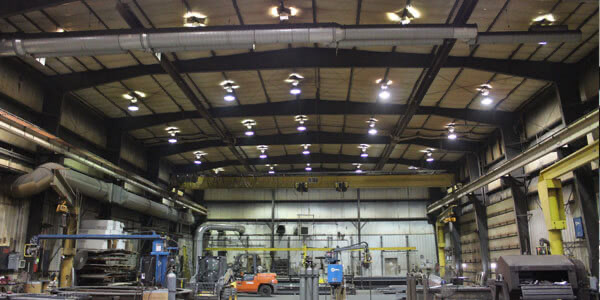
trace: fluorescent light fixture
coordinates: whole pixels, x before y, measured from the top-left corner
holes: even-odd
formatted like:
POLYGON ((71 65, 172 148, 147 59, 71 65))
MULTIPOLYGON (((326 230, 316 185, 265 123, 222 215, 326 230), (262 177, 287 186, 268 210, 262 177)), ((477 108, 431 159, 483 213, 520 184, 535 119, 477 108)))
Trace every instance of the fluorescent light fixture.
POLYGON ((263 154, 261 154, 260 153, 259 158, 263 159, 267 158, 267 156, 264 152, 263 154))
POLYGON ((194 162, 194 164, 198 165, 202 164, 202 161, 199 159, 195 159, 194 162))
POLYGON ((255 132, 251 130, 247 130, 246 132, 245 130, 245 135, 248 136, 252 136, 256 133, 255 132))
POLYGON ((376 135, 378 131, 376 131, 378 130, 374 128, 370 128, 368 131, 368 134, 372 135, 376 135))
POLYGON ((297 130, 300 131, 306 131, 307 129, 307 127, 303 125, 301 125, 297 127, 297 130))
POLYGON ((309 150, 306 150, 302 151, 302 154, 305 155, 309 155, 310 153, 310 151, 309 150))
POLYGON ((368 157, 368 153, 364 152, 362 152, 360 156, 363 158, 364 158, 368 157))
POLYGON ((425 160, 428 162, 433 162, 434 160, 434 158, 433 157, 429 157, 425 160))
POLYGON ((481 100, 481 104, 488 106, 486 105, 491 105, 493 103, 493 99, 489 97, 486 97, 481 100))
POLYGON ((547 45, 547 42, 545 41, 541 41, 537 43, 540 45, 547 45))
POLYGON ((61 33, 65 32, 65 29, 64 29, 60 27, 59 26, 56 30, 57 33, 61 33))
POLYGON ((355 173, 361 173, 364 172, 360 169, 357 169, 356 168, 355 173))
POLYGON ((248 129, 245 131, 245 135, 248 136, 252 136, 256 133, 253 130, 253 126, 257 125, 256 124, 256 121, 251 119, 247 119, 240 122, 248 129))
POLYGON ((492 262, 491 265, 491 269, 496 269, 497 265, 495 262, 492 262))
POLYGON ((305 166, 305 171, 312 171, 312 167, 308 166, 306 168, 305 166))
POLYGON ((269 174, 275 174, 275 171, 271 169, 271 170, 268 171, 269 174))
POLYGON ((259 156, 259 158, 263 159, 267 158, 267 156, 266 152, 268 148, 268 146, 264 145, 259 145, 258 147, 257 145, 257 149, 262 153, 259 156))
POLYGON ((176 136, 172 136, 174 137, 170 137, 168 140, 168 141, 170 144, 174 144, 178 142, 176 141, 178 141, 176 136))
POLYGON ((411 170, 418 170, 419 168, 420 167, 413 166, 409 166, 408 169, 411 170))

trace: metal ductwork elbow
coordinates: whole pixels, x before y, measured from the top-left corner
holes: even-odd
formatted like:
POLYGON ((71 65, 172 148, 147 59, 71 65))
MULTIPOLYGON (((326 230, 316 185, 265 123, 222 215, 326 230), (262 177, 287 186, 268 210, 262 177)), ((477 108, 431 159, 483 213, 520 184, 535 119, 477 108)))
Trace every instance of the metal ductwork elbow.
POLYGON ((242 236, 245 232, 245 228, 243 225, 235 224, 223 224, 203 223, 196 229, 194 239, 194 256, 195 262, 194 262, 196 273, 199 267, 198 262, 198 258, 203 256, 204 242, 204 236, 207 232, 212 230, 221 231, 232 231, 237 232, 242 236))

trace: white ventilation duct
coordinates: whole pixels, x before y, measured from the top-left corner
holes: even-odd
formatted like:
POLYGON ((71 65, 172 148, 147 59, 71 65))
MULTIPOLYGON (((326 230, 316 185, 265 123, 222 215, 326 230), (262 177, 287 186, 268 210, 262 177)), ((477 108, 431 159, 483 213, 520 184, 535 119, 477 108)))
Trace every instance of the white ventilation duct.
MULTIPOLYGON (((199 226, 196 230, 194 238, 194 253, 193 255, 195 268, 195 272, 198 272, 199 268, 199 257, 203 256, 204 248, 204 235, 208 232, 212 230, 221 231, 232 231, 237 232, 241 235, 243 235, 245 231, 245 227, 243 225, 235 224, 222 224, 204 223, 199 226)), ((194 275, 192 279, 193 280, 195 279, 196 275, 194 275)))
POLYGON ((181 211, 163 204, 155 202, 128 191, 119 186, 77 172, 55 163, 47 163, 40 166, 30 173, 21 176, 15 179, 12 183, 3 185, 3 189, 7 191, 14 197, 20 198, 29 197, 39 193, 49 188, 54 180, 55 172, 59 172, 61 176, 71 188, 88 197, 101 201, 110 203, 148 215, 163 219, 188 225, 194 224, 195 219, 189 210, 181 211))
POLYGON ((21 38, 4 39, 0 41, 0 56, 32 56, 37 57, 82 56, 121 53, 132 50, 155 52, 172 52, 217 49, 230 49, 251 48, 256 45, 284 45, 292 43, 309 44, 315 43, 329 45, 340 43, 373 43, 377 44, 395 41, 415 42, 413 40, 437 40, 450 39, 471 40, 477 38, 477 28, 473 25, 462 26, 440 25, 418 25, 398 26, 394 25, 360 26, 342 26, 334 24, 308 25, 272 26, 258 26, 238 27, 232 30, 227 27, 217 29, 205 28, 175 28, 139 31, 127 30, 114 33, 106 32, 81 32, 57 33, 42 36, 34 34, 21 38))

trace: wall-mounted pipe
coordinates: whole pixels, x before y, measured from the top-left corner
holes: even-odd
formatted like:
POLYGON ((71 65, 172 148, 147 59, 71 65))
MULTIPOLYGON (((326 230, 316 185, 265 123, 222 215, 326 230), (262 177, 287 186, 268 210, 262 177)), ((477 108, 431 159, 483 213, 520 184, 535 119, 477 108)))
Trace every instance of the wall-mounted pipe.
POLYGON ((195 233, 194 240, 194 251, 193 256, 195 267, 195 272, 198 272, 199 266, 198 258, 203 255, 204 243, 204 237, 205 233, 212 230, 223 231, 232 231, 237 232, 241 235, 243 235, 245 231, 245 227, 243 225, 235 224, 222 224, 204 223, 197 228, 195 233))
POLYGON ((25 139, 51 151, 62 154, 98 171, 110 176, 128 183, 152 194, 165 198, 178 204, 189 208, 195 212, 206 214, 207 212, 203 206, 185 199, 173 199, 166 194, 159 186, 141 177, 134 174, 132 175, 104 161, 100 158, 89 158, 94 155, 86 152, 88 155, 79 154, 84 152, 70 145, 59 138, 44 131, 38 127, 4 110, 0 109, 0 117, 6 121, 0 121, 0 129, 7 131, 21 138, 25 139), (27 131, 35 132, 36 134, 31 133, 27 131))
POLYGON ((47 163, 40 166, 30 173, 21 176, 16 179, 10 184, 6 183, 2 186, 4 191, 8 191, 13 197, 20 198, 29 197, 39 193, 49 188, 55 177, 55 172, 58 172, 72 189, 77 191, 86 196, 100 201, 112 203, 141 213, 163 219, 188 225, 194 224, 195 220, 192 214, 188 211, 181 211, 163 204, 155 202, 132 193, 125 190, 121 187, 80 173, 66 168, 64 166, 54 163, 47 163))
POLYGON ((229 49, 250 48, 255 45, 269 45, 297 43, 308 44, 318 43, 326 45, 353 41, 363 44, 368 40, 378 44, 382 41, 401 41, 459 39, 463 40, 476 39, 477 29, 475 25, 458 26, 446 25, 409 25, 343 26, 336 24, 296 24, 286 25, 229 26, 216 28, 169 28, 154 30, 137 30, 57 33, 38 37, 34 35, 26 35, 0 40, 0 56, 31 56, 38 57, 83 56, 121 53, 133 50, 156 52, 169 52, 192 51, 215 49, 229 49))

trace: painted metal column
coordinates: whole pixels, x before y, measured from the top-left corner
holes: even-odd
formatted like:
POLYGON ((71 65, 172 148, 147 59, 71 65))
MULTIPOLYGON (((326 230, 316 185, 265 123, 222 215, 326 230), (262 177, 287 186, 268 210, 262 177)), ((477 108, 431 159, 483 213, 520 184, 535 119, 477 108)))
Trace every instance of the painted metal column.
MULTIPOLYGON (((358 188, 357 191, 357 225, 358 243, 362 243, 361 230, 362 226, 361 219, 360 198, 361 198, 360 192, 360 188, 358 188)), ((361 251, 358 251, 359 264, 357 265, 362 266, 362 256, 361 251)), ((359 270, 359 275, 362 275, 362 267, 360 267, 359 270)))
POLYGON ((445 267, 446 263, 445 256, 445 239, 444 228, 445 224, 441 223, 440 221, 436 222, 436 234, 438 253, 439 274, 442 279, 445 275, 445 267))
MULTIPOLYGON (((463 270, 462 269, 462 250, 460 240, 460 234, 458 222, 449 222, 448 224, 450 233, 453 250, 454 262, 455 266, 455 270, 457 270, 457 275, 461 275, 463 270)), ((408 258, 408 251, 407 256, 408 258)))
MULTIPOLYGON (((271 248, 275 248, 275 204, 276 193, 275 189, 273 189, 271 195, 272 195, 271 208, 271 225, 270 246, 271 248)), ((271 272, 275 271, 274 270, 275 251, 270 251, 271 263, 271 272)))
POLYGON ((487 278, 490 274, 489 269, 490 269, 489 246, 489 242, 487 218, 486 209, 482 202, 474 195, 472 194, 468 196, 474 207, 476 224, 477 226, 477 231, 480 243, 480 254, 482 267, 484 274, 481 281, 486 282, 487 278))
MULTIPOLYGON (((585 243, 588 254, 589 263, 591 274, 594 276, 598 276, 599 270, 598 262, 599 258, 599 247, 597 238, 599 235, 597 223, 598 219, 598 207, 594 189, 593 172, 589 166, 583 166, 573 170, 574 182, 574 186, 576 194, 575 200, 577 204, 581 209, 585 236, 585 243)), ((559 157, 561 159, 571 154, 568 148, 560 148, 559 157)))
POLYGON ((541 175, 538 182, 538 192, 541 205, 549 235, 550 249, 552 255, 563 255, 564 253, 561 230, 566 229, 566 217, 564 209, 564 204, 561 181, 558 179, 544 179, 541 175))
POLYGON ((530 237, 528 221, 528 209, 527 202, 526 187, 518 180, 509 174, 508 176, 502 176, 502 183, 510 188, 513 200, 513 203, 518 235, 522 254, 530 255, 531 253, 530 237))
MULTIPOLYGON (((385 276, 384 267, 385 269, 384 260, 384 250, 380 251, 380 258, 381 272, 381 276, 385 276)), ((380 235, 380 247, 383 248, 383 237, 384 236, 380 235)))
MULTIPOLYGON (((410 268, 410 264, 409 257, 410 251, 406 251, 406 271, 408 276, 408 271, 410 268)), ((409 237, 407 234, 405 237, 405 246, 408 247, 409 247, 409 237)))

